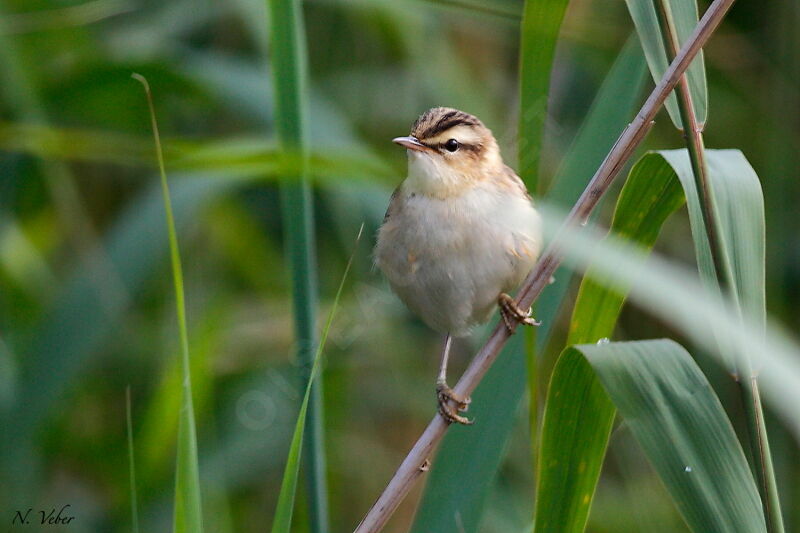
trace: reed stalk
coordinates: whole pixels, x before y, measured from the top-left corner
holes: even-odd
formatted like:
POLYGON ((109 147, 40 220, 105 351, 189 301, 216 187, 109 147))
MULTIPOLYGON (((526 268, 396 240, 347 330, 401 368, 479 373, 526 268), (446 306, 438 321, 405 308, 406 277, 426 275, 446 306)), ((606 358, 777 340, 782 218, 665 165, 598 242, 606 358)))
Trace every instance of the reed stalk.
MULTIPOLYGON (((735 287, 734 273, 724 254, 724 244, 721 239, 716 208, 708 179, 708 172, 704 151, 703 126, 697 121, 687 76, 682 75, 676 88, 678 107, 696 187, 700 199, 701 211, 718 285, 723 292, 732 292, 735 287)), ((736 358, 736 377, 743 406, 754 468, 769 533, 783 533, 784 529, 777 486, 757 380, 748 358, 744 355, 736 358)), ((679 51, 679 38, 667 0, 653 0, 668 61, 672 61, 679 51)))

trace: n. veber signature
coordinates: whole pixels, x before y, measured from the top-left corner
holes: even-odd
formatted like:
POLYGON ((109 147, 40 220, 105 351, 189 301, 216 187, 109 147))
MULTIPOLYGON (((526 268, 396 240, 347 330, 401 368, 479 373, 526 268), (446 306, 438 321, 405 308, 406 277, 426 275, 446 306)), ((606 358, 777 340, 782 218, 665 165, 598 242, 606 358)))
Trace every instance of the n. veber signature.
POLYGON ((16 510, 10 524, 21 526, 33 524, 40 525, 66 525, 76 518, 71 515, 69 509, 72 505, 66 504, 57 510, 56 508, 36 510, 29 508, 25 510, 16 510))

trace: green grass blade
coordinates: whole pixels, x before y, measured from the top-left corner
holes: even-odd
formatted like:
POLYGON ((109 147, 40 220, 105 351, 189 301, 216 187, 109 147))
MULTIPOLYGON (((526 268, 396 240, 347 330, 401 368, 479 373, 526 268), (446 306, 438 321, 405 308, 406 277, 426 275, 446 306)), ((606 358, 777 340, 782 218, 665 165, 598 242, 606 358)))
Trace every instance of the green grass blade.
POLYGON ((539 178, 538 170, 542 140, 546 121, 550 78, 555 55, 556 43, 569 0, 526 0, 523 12, 521 27, 520 60, 519 72, 520 84, 520 118, 518 140, 518 174, 522 177, 530 191, 535 194, 538 190, 539 178))
MULTIPOLYGON (((719 218, 717 226, 721 231, 723 261, 729 262, 729 269, 733 274, 732 296, 737 300, 748 320, 760 327, 764 326, 766 315, 765 292, 765 217, 762 191, 758 177, 744 155, 738 150, 705 150, 708 172, 707 177, 716 208, 715 212, 719 218)), ((701 275, 710 286, 716 283, 713 262, 702 218, 702 207, 696 190, 690 162, 686 150, 671 150, 657 152, 673 170, 682 184, 686 195, 696 255, 701 275)))
MULTIPOLYGON (((219 179, 232 180, 247 178, 254 180, 273 181, 277 179, 298 178, 304 168, 318 181, 334 182, 346 177, 350 179, 373 180, 377 177, 388 181, 395 178, 394 171, 377 157, 361 152, 340 149, 311 152, 307 157, 295 151, 278 150, 268 137, 236 137, 203 141, 179 139, 171 139, 163 154, 173 171, 191 171, 196 175, 202 172, 215 173, 219 179)), ((64 128, 45 125, 0 122, 0 150, 25 153, 48 159, 71 161, 108 163, 149 167, 153 166, 153 148, 143 137, 120 134, 116 132, 75 128, 64 128)))
POLYGON ((179 421, 175 495, 175 505, 173 531, 179 533, 202 533, 202 515, 196 433, 191 385, 188 336, 185 309, 185 301, 182 269, 175 225, 158 129, 149 86, 144 77, 134 73, 134 78, 143 84, 147 97, 158 160, 170 248, 170 254, 176 301, 176 311, 179 327, 183 374, 181 414, 179 421))
MULTIPOLYGON (((442 531, 476 531, 479 525, 485 501, 502 458, 504 448, 514 424, 514 415, 519 399, 524 396, 526 367, 521 339, 516 336, 474 393, 470 413, 476 424, 468 428, 454 427, 449 431, 433 464, 424 495, 415 519, 413 531, 420 533, 431 530, 442 531), (457 513, 459 517, 458 526, 453 518, 457 513)), ((630 117, 633 98, 643 84, 645 65, 636 41, 632 41, 621 53, 608 75, 579 133, 562 166, 554 195, 557 202, 565 204, 574 200, 585 185, 577 181, 589 174, 605 155, 598 150, 607 135, 621 129, 630 117)), ((545 318, 543 325, 536 330, 536 351, 542 351, 549 338, 553 321, 569 285, 567 276, 558 274, 555 283, 546 289, 537 306, 538 318, 545 318)))
MULTIPOLYGON (((625 0, 642 44, 653 79, 657 82, 663 75, 669 63, 654 6, 653 0, 625 0)), ((707 84, 702 51, 688 68, 687 73, 692 100, 696 115, 699 124, 704 124, 707 118, 708 100, 707 84)), ((698 15, 696 0, 668 0, 674 21, 679 43, 683 44, 697 25, 698 15)), ((666 107, 672 121, 677 128, 683 129, 676 97, 673 92, 666 101, 666 107)))
POLYGON ((129 467, 131 508, 132 528, 133 533, 139 533, 139 522, 136 483, 134 454, 133 433, 132 425, 131 404, 130 387, 126 387, 126 421, 129 467))
POLYGON ((646 65, 638 39, 632 36, 620 52, 602 84, 576 136, 556 174, 546 196, 547 200, 570 208, 586 187, 588 181, 613 145, 619 132, 625 128, 633 116, 645 81, 646 65))
MULTIPOLYGON (((304 27, 300 0, 268 0, 271 44, 270 49, 271 70, 274 93, 274 119, 278 140, 282 149, 307 154, 306 108, 308 95, 306 84, 307 58, 304 27)), ((318 295, 314 237, 312 196, 305 167, 295 179, 289 179, 281 185, 281 206, 292 284, 297 356, 302 372, 302 387, 311 382, 311 373, 314 351, 317 341, 315 327, 318 295)), ((322 381, 311 388, 307 419, 307 437, 303 442, 307 457, 306 484, 313 533, 324 533, 329 530, 322 392, 322 381)))
MULTIPOLYGON (((165 361, 156 385, 145 402, 140 419, 138 435, 139 471, 145 479, 157 479, 170 464, 170 455, 176 442, 182 399, 183 370, 180 358, 175 357, 165 361)), ((210 367, 214 354, 219 353, 218 336, 226 321, 219 311, 201 311, 195 321, 190 364, 193 402, 198 423, 214 409, 208 408, 212 398, 213 383, 212 379, 213 373, 210 367)))
MULTIPOLYGON (((272 528, 272 533, 290 533, 291 525, 297 483, 300 465, 301 448, 304 436, 307 415, 310 402, 314 379, 320 370, 321 358, 342 292, 355 255, 355 247, 347 263, 334 299, 332 307, 327 319, 318 345, 314 356, 310 374, 298 415, 291 442, 283 477, 277 506, 272 528)), ((363 224, 356 239, 356 247, 360 239, 363 229, 363 224)))
MULTIPOLYGON (((719 238, 719 261, 735 308, 748 323, 762 330, 766 322, 765 285, 765 217, 762 193, 758 177, 742 153, 737 150, 706 150, 706 177, 714 207, 715 225, 719 238)), ((758 354, 744 350, 722 332, 717 332, 717 341, 722 352, 727 354, 729 372, 741 376, 740 385, 749 427, 750 446, 769 525, 771 531, 783 531, 781 511, 768 437, 764 423, 755 382, 749 381, 752 367, 759 368, 758 354)), ((702 277, 709 291, 718 291, 717 274, 704 224, 702 206, 696 190, 694 176, 686 151, 665 151, 659 153, 677 174, 686 192, 695 248, 702 277)))
MULTIPOLYGON (((606 448, 615 410, 588 364, 565 364, 561 357, 553 372, 546 401, 538 463, 536 512, 534 524, 537 532, 582 532, 585 527, 606 448)), ((636 244, 642 253, 641 261, 654 244, 663 223, 683 202, 683 193, 673 172, 651 156, 646 156, 634 166, 620 195, 615 211, 611 232, 636 244)), ((593 342, 611 336, 628 289, 623 284, 610 288, 596 281, 591 269, 582 282, 571 320, 568 344, 593 342)))
POLYGON ((568 349, 564 356, 564 365, 575 364, 575 358, 585 357, 597 373, 602 384, 667 488, 685 520, 692 530, 699 533, 713 532, 748 533, 766 532, 758 491, 735 433, 719 400, 703 374, 688 352, 675 342, 668 340, 580 345, 568 349))
POLYGON ((722 351, 713 331, 717 330, 745 353, 759 354, 761 358, 759 381, 764 384, 763 397, 789 428, 800 438, 800 414, 796 408, 800 403, 800 344, 775 322, 768 322, 766 329, 744 320, 731 302, 708 290, 697 278, 696 272, 677 262, 672 262, 652 253, 645 263, 641 261, 641 248, 611 234, 606 235, 592 227, 584 228, 565 227, 561 225, 566 214, 563 210, 540 205, 546 237, 552 238, 558 226, 565 265, 584 270, 591 268, 591 275, 604 285, 614 288, 630 288, 629 298, 638 308, 651 314, 674 328, 722 363, 730 355, 722 351))
MULTIPOLYGON (((540 459, 542 467, 539 480, 540 488, 537 509, 544 509, 544 515, 537 514, 536 522, 553 524, 566 518, 553 511, 557 509, 571 517, 576 512, 585 521, 607 441, 607 432, 613 419, 614 410, 607 398, 591 393, 596 391, 596 379, 587 367, 580 374, 573 368, 570 375, 562 374, 557 365, 553 378, 546 408, 544 433, 540 459), (560 424, 573 424, 584 431, 575 437, 575 450, 554 462, 551 456, 564 455, 560 450, 569 449, 557 435, 560 424), (559 480, 574 478, 579 495, 564 488, 559 480), (587 423, 605 419, 607 424, 593 432, 587 423), (586 391, 583 397, 565 399, 564 395, 573 390, 586 391), (580 467, 579 461, 585 461, 597 469, 580 467), (571 410, 582 414, 578 417, 570 417, 571 410), (585 506, 577 503, 588 494, 585 506)), ((733 252, 739 299, 746 300, 747 315, 757 328, 764 328, 763 205, 757 177, 740 152, 728 150, 707 150, 709 177, 722 220, 720 226, 727 244, 737 243, 739 251, 733 252)), ((689 159, 685 149, 647 154, 635 165, 620 198, 612 230, 616 233, 618 224, 627 218, 651 224, 649 240, 651 246, 663 220, 678 204, 671 203, 686 195, 700 272, 709 286, 713 286, 714 274, 713 263, 707 241, 689 159), (663 186, 663 209, 658 216, 646 215, 650 208, 645 197, 623 206, 626 195, 640 189, 636 196, 648 192, 638 184, 645 185, 649 180, 654 187, 654 192, 663 186)), ((614 292, 593 281, 591 271, 581 289, 571 325, 569 344, 592 342, 610 336, 623 299, 618 295, 627 291, 625 284, 614 292)), ((720 333, 716 337, 723 343, 721 351, 728 354, 739 349, 726 339, 730 337, 720 333)), ((628 230, 620 235, 637 241, 628 230)))
MULTIPOLYGON (((573 205, 585 188, 588 178, 600 164, 610 148, 616 135, 628 124, 635 111, 634 107, 645 80, 646 66, 638 40, 632 36, 628 40, 615 61, 594 99, 586 117, 556 174, 546 197, 548 202, 567 207, 573 205)), ((541 403, 546 392, 546 382, 551 376, 544 375, 541 383, 535 374, 543 372, 539 367, 553 362, 542 363, 531 350, 528 366, 531 395, 529 412, 531 417, 531 427, 535 429, 531 447, 534 458, 538 456, 541 403)), ((555 316, 561 304, 563 295, 571 283, 572 274, 567 268, 559 268, 554 275, 555 281, 536 302, 536 313, 544 317, 555 316)))

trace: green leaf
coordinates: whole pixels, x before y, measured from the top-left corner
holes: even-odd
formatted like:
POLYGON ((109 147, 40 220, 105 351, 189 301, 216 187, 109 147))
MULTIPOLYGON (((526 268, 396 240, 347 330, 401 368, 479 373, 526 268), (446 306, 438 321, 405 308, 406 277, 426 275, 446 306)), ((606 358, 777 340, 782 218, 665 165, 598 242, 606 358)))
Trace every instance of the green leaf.
MULTIPOLYGON (((566 364, 562 355, 553 371, 546 402, 538 464, 535 530, 539 532, 580 532, 584 530, 614 417, 615 410, 588 364, 566 364)), ((610 231, 638 245, 642 255, 635 260, 642 261, 651 248, 666 218, 683 204, 683 195, 676 177, 670 169, 646 156, 635 165, 619 197, 610 231)), ((590 268, 582 282, 571 321, 568 344, 595 342, 611 335, 629 287, 619 284, 612 288, 597 282, 590 268)))
MULTIPOLYGON (((686 153, 682 151, 669 151, 660 153, 676 172, 686 191, 698 263, 705 286, 712 292, 719 292, 721 278, 737 313, 761 332, 766 324, 765 296, 765 238, 763 197, 758 177, 741 152, 734 150, 705 151, 707 180, 709 192, 708 207, 701 204, 686 153), (718 265, 712 257, 703 217, 704 206, 712 214, 717 240, 718 265)), ((744 349, 723 332, 715 331, 720 351, 726 354, 729 373, 743 377, 740 388, 747 418, 750 447, 768 521, 771 531, 783 531, 779 500, 768 438, 758 397, 757 383, 749 381, 753 373, 753 356, 758 354, 744 349)))
POLYGON ((176 312, 180 336, 182 369, 183 373, 182 392, 178 432, 174 519, 173 531, 177 533, 202 533, 202 514, 196 431, 192 396, 188 333, 187 329, 182 267, 168 183, 165 170, 160 138, 149 86, 145 78, 135 73, 133 78, 142 83, 147 97, 160 174, 160 180, 165 212, 175 296, 176 312))
MULTIPOLYGON (((614 409, 608 399, 597 393, 596 378, 588 367, 564 370, 559 361, 554 372, 546 406, 541 452, 536 524, 540 531, 547 531, 556 524, 574 524, 566 531, 583 531, 614 415, 614 409), (565 441, 558 428, 565 423, 582 429, 565 441), (572 488, 563 486, 561 479, 567 479, 572 488)), ((620 197, 612 226, 612 233, 651 248, 663 221, 688 197, 690 219, 701 272, 705 278, 713 281, 713 265, 708 247, 688 155, 685 150, 648 153, 635 164, 620 197)), ((709 177, 722 220, 726 242, 742 242, 735 261, 739 285, 748 284, 741 297, 749 302, 747 309, 763 311, 763 208, 757 177, 740 152, 731 150, 707 150, 709 177)), ((609 289, 607 281, 595 281, 600 276, 590 269, 581 287, 573 316, 568 344, 592 342, 610 336, 630 284, 619 280, 609 289)), ((753 327, 763 329, 764 317, 753 317, 753 327)), ((735 343, 728 342, 719 351, 729 354, 735 343)), ((719 332, 717 339, 731 338, 725 332, 719 332)))
POLYGON ((569 0, 527 0, 524 7, 521 28, 520 59, 519 73, 520 83, 520 117, 518 141, 519 173, 531 192, 536 193, 538 185, 538 170, 543 133, 546 120, 550 78, 555 55, 556 42, 569 0))
MULTIPOLYGON (((732 293, 747 319, 760 327, 764 326, 766 314, 765 293, 765 217, 762 192, 758 176, 743 154, 738 150, 705 150, 708 183, 710 187, 723 245, 722 260, 729 264, 728 270, 733 273, 732 293)), ((657 152, 676 174, 683 186, 686 195, 693 238, 699 269, 704 281, 710 286, 716 285, 714 266, 702 217, 702 208, 695 186, 690 160, 685 150, 669 150, 657 152)))
MULTIPOLYGON (((283 477, 271 533, 289 533, 291 529, 291 524, 297 483, 300 465, 301 449, 311 395, 312 385, 320 367, 322 354, 336 312, 346 279, 351 267, 355 253, 355 248, 345 268, 329 314, 313 359, 313 363, 293 433, 283 477)), ((363 228, 363 224, 356 239, 356 245, 360 239, 363 228)))
POLYGON ((637 100, 644 86, 646 67, 640 44, 635 37, 630 36, 611 68, 593 101, 588 113, 553 180, 553 184, 547 194, 547 200, 566 206, 572 206, 583 191, 588 181, 613 145, 617 136, 628 124, 636 111, 637 100))
MULTIPOLYGON (((653 79, 656 83, 661 79, 669 64, 655 10, 653 0, 625 0, 642 44, 653 79)), ((693 61, 687 71, 688 80, 693 104, 698 122, 702 126, 707 119, 708 93, 702 50, 693 61)), ((692 33, 698 22, 697 0, 668 0, 679 42, 682 45, 692 33)), ((672 121, 677 128, 683 130, 676 97, 673 91, 666 101, 666 106, 672 121)))
MULTIPOLYGON (((288 260, 292 283, 292 295, 297 356, 301 369, 302 388, 311 383, 316 337, 316 307, 318 299, 318 288, 312 195, 304 158, 302 167, 296 178, 285 181, 280 190, 282 219, 288 260)), ((274 122, 279 143, 284 150, 296 151, 305 156, 307 152, 306 108, 308 99, 306 39, 300 0, 268 0, 270 20, 270 62, 274 99, 274 122)), ((323 418, 322 381, 308 390, 302 413, 303 420, 308 409, 308 436, 303 442, 307 457, 306 484, 313 533, 326 533, 329 527, 323 418)))
MULTIPOLYGON (((394 172, 378 158, 349 148, 340 147, 314 151, 306 156, 295 150, 280 150, 273 146, 273 141, 265 137, 243 137, 202 141, 171 139, 163 154, 170 168, 182 171, 192 171, 195 178, 201 172, 213 173, 216 179, 257 179, 273 181, 278 177, 285 180, 296 179, 305 167, 316 181, 339 181, 343 178, 365 180, 371 180, 375 178, 394 179, 394 172)), ((108 163, 149 167, 153 165, 153 150, 144 138, 112 132, 4 122, 0 121, 0 149, 35 155, 46 159, 108 163)), ((173 174, 173 182, 178 178, 173 174)))
MULTIPOLYGON (((626 43, 601 86, 577 135, 560 166, 546 197, 547 201, 567 207, 573 205, 584 189, 589 178, 611 148, 615 135, 627 125, 635 111, 634 107, 638 96, 644 85, 646 66, 638 39, 631 36, 626 43)), ((528 367, 531 386, 530 405, 531 427, 536 428, 536 437, 532 439, 532 451, 535 457, 538 453, 538 431, 541 413, 540 403, 546 391, 545 378, 549 381, 550 375, 544 376, 541 383, 537 377, 542 371, 541 357, 537 360, 534 353, 530 353, 528 367), (532 391, 542 391, 537 394, 532 391)), ((536 303, 536 314, 545 317, 556 316, 565 293, 572 280, 572 272, 561 266, 554 275, 555 281, 543 294, 536 303)), ((540 343, 539 353, 544 351, 544 343, 540 343)))
POLYGON ((675 342, 668 340, 649 341, 581 345, 568 348, 563 357, 565 366, 577 364, 576 359, 585 357, 596 372, 603 385, 675 501, 680 512, 694 532, 731 532, 752 533, 766 531, 758 491, 735 433, 714 391, 688 352, 675 342))
POLYGON ((630 288, 630 300, 642 310, 663 321, 722 363, 729 355, 722 350, 713 333, 716 329, 744 352, 759 355, 761 359, 759 381, 763 384, 762 395, 797 437, 800 437, 800 415, 796 407, 800 402, 800 344, 775 322, 768 322, 766 327, 743 320, 733 304, 706 288, 697 278, 696 272, 678 261, 670 261, 654 253, 643 263, 640 247, 613 234, 607 235, 591 226, 580 228, 562 225, 566 212, 541 203, 539 210, 543 218, 546 238, 554 238, 557 227, 565 266, 588 271, 602 284, 615 289, 630 288))

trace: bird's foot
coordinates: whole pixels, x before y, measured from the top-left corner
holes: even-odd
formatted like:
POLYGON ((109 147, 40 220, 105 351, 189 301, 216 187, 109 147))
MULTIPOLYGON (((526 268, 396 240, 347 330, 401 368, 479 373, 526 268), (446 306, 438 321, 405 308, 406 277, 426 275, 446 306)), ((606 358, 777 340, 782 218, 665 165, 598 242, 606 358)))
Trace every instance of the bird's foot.
POLYGON ((471 400, 469 397, 463 398, 455 393, 445 382, 441 381, 437 383, 436 389, 438 404, 438 410, 441 416, 449 423, 457 423, 465 425, 472 425, 473 421, 457 413, 467 411, 471 400), (454 407, 451 402, 456 403, 454 407))
POLYGON ((510 333, 513 333, 517 324, 533 326, 538 326, 542 324, 531 316, 531 309, 524 311, 520 309, 515 300, 509 295, 505 293, 501 293, 498 298, 498 304, 501 316, 506 327, 510 333))

